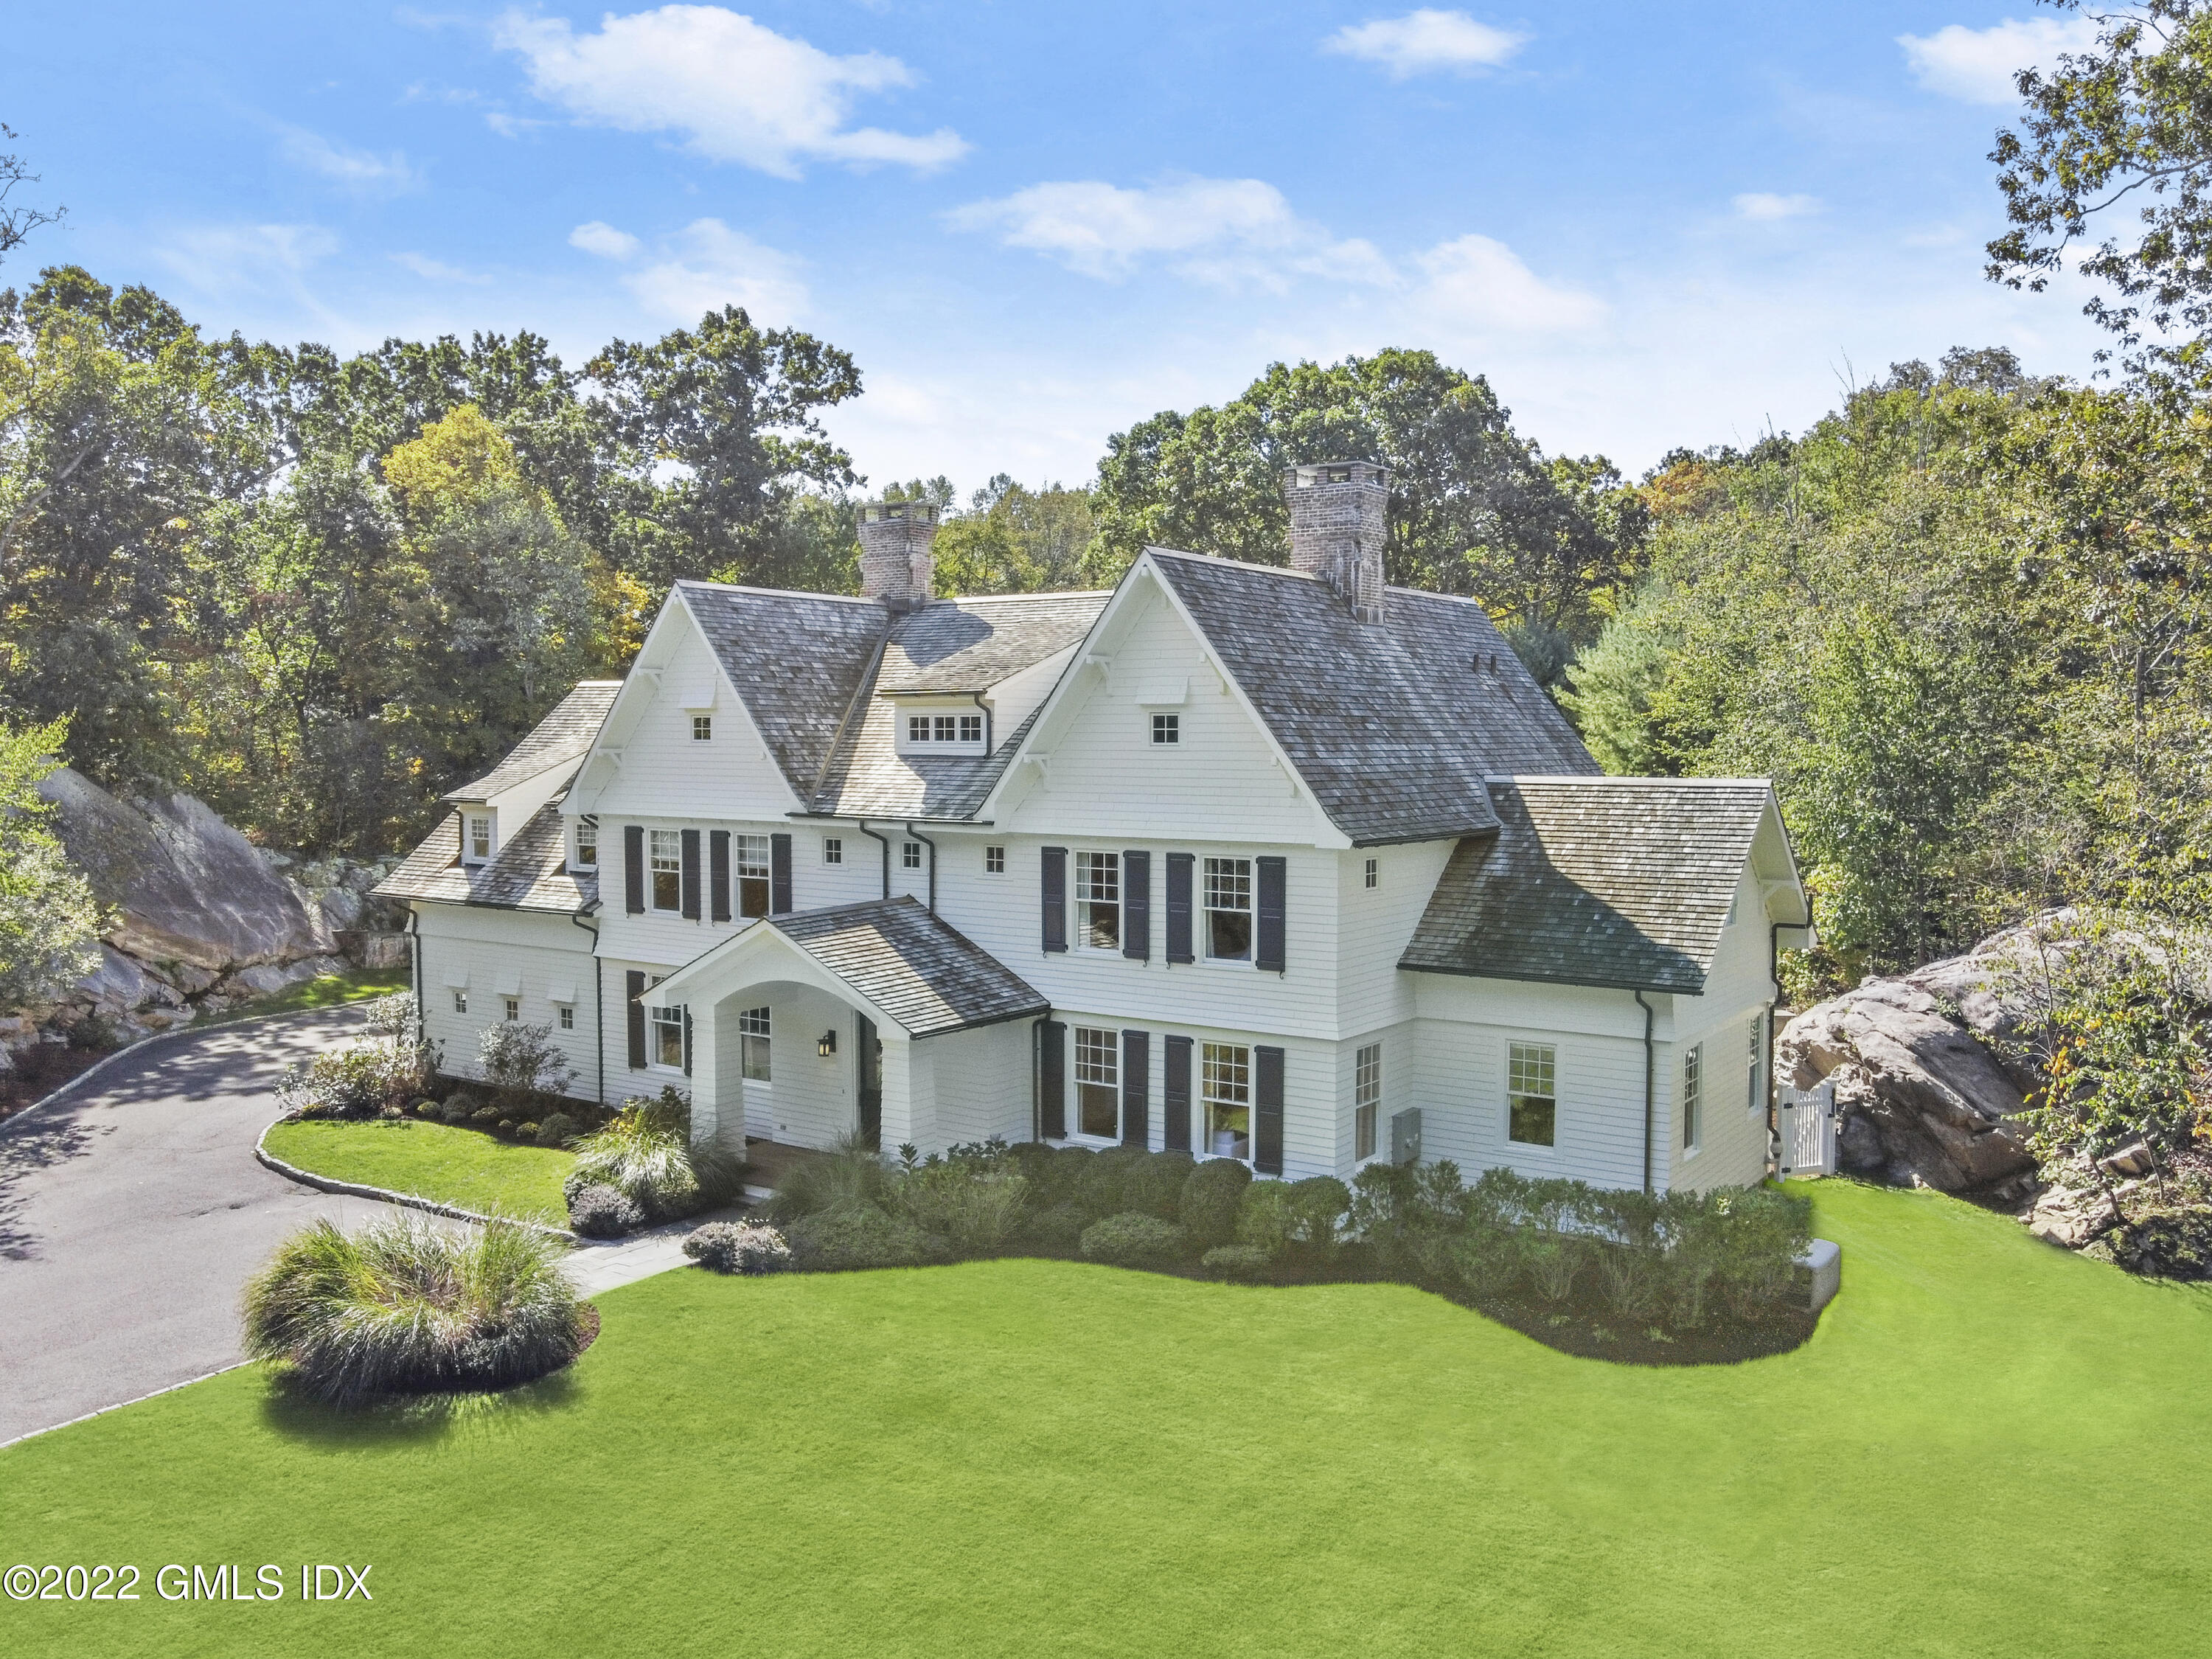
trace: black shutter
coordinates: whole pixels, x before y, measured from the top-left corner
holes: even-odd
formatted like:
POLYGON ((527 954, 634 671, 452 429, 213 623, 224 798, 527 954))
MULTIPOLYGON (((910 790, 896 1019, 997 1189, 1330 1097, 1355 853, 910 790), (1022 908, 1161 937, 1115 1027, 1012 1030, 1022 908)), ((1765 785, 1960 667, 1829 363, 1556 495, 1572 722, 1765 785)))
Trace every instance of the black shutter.
POLYGON ((1149 1032, 1126 1029, 1121 1035, 1122 1141, 1127 1145, 1141 1148, 1149 1145, 1149 1064, 1150 1048, 1149 1032))
POLYGON ((681 830, 681 915, 686 919, 697 920, 702 917, 702 853, 700 832, 694 828, 681 830))
POLYGON ((683 1073, 689 1077, 692 1070, 692 1022, 687 1006, 683 1010, 683 1073))
POLYGON ((1165 1038, 1164 1089, 1164 1145, 1167 1150, 1188 1152, 1191 1148, 1191 1082, 1194 1042, 1188 1036, 1170 1036, 1165 1038))
POLYGON ((1255 860, 1256 879, 1256 933, 1255 966, 1261 969, 1282 972, 1286 969, 1286 860, 1279 856, 1262 856, 1255 860))
POLYGON ((1261 1173, 1279 1176, 1284 1170, 1284 1128, 1285 1049, 1261 1045, 1254 1048, 1255 1121, 1254 1167, 1261 1173))
POLYGON ((1066 1027, 1064 1023, 1049 1020, 1041 1023, 1038 1078, 1042 1136, 1049 1139, 1063 1139, 1066 1134, 1066 1027))
POLYGON ((642 999, 646 987, 646 975, 642 971, 632 969, 626 973, 628 1063, 630 1069, 644 1069, 647 1065, 647 1028, 646 1012, 642 999))
POLYGON ((1149 959, 1151 945, 1151 883, 1149 851, 1130 850, 1122 854, 1123 956, 1141 961, 1149 959))
POLYGON ((1169 853, 1166 856, 1166 959, 1170 963, 1189 963, 1194 962, 1193 915, 1194 855, 1185 853, 1169 853))
POLYGON ((793 837, 788 832, 775 832, 771 835, 771 878, 770 912, 774 915, 789 915, 794 908, 793 891, 793 837))
POLYGON ((1042 851, 1042 950, 1048 952, 1065 952, 1068 947, 1066 887, 1067 850, 1063 848, 1046 847, 1042 851))
POLYGON ((641 826, 629 825, 623 828, 625 905, 628 915, 641 915, 645 911, 646 878, 643 830, 641 826))
POLYGON ((717 922, 732 921, 731 893, 730 831, 717 830, 709 832, 709 908, 711 920, 717 922))

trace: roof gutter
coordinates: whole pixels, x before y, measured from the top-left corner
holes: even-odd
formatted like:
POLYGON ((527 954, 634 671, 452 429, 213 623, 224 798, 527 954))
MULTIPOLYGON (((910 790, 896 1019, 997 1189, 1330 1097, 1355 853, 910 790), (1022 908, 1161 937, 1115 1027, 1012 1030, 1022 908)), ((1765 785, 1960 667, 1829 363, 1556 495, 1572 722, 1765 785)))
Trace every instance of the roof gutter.
POLYGON ((1654 1038, 1656 1011, 1641 988, 1634 992, 1635 1000, 1644 1012, 1644 1128, 1643 1143, 1643 1189, 1647 1195, 1653 1192, 1653 1156, 1652 1148, 1656 1095, 1656 1053, 1654 1038))

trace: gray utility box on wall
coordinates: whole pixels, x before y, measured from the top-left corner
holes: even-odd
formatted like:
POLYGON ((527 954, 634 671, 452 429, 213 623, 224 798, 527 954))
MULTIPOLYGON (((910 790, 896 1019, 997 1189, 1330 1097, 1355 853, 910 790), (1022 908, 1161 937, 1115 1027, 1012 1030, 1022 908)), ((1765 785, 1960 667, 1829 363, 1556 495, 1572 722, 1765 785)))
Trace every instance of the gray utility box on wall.
POLYGON ((1421 1111, 1414 1107, 1397 1112, 1390 1118, 1390 1160, 1395 1164, 1413 1164, 1419 1162, 1421 1155, 1421 1111))

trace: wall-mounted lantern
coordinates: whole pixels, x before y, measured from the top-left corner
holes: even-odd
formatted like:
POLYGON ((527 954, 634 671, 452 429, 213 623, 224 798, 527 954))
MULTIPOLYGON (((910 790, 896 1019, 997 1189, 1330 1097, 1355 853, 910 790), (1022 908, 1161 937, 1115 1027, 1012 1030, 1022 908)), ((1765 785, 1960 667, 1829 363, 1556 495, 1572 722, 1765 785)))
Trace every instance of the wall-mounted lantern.
POLYGON ((824 1032, 817 1042, 817 1053, 823 1059, 835 1056, 837 1046, 837 1032, 833 1028, 824 1032))

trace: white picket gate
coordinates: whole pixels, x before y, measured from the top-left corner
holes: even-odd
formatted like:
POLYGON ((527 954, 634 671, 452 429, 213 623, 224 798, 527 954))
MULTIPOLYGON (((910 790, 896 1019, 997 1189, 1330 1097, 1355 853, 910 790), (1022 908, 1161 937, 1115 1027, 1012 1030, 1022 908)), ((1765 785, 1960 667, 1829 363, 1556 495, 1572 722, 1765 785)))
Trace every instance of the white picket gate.
POLYGON ((1832 1084, 1825 1082, 1808 1091, 1784 1085, 1780 1091, 1780 1173, 1784 1176, 1825 1176, 1835 1173, 1836 1118, 1832 1084))

